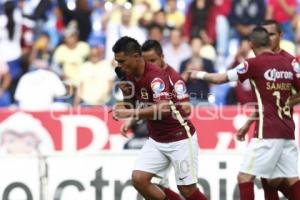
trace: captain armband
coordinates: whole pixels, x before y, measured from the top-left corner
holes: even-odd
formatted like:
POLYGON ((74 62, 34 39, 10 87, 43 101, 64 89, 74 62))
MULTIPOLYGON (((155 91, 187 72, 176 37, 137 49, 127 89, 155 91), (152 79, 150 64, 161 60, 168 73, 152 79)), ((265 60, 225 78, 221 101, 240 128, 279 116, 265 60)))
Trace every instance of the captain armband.
POLYGON ((238 75, 236 69, 234 68, 235 69, 231 69, 226 72, 228 80, 231 81, 238 81, 238 75))
POLYGON ((204 80, 204 77, 207 73, 208 72, 200 71, 198 73, 197 71, 196 77, 197 79, 204 80))

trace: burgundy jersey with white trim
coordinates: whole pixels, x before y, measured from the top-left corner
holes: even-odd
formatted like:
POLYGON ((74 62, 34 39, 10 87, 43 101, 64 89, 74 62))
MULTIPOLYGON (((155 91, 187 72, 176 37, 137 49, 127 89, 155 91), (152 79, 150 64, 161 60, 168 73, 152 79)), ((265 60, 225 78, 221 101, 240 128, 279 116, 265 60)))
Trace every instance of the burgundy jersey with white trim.
POLYGON ((237 67, 237 73, 241 82, 249 78, 251 84, 253 93, 256 98, 257 102, 256 108, 258 109, 258 121, 256 124, 255 132, 254 136, 260 138, 275 138, 294 139, 295 124, 292 118, 293 111, 287 104, 292 94, 293 90, 299 91, 300 86, 296 76, 296 70, 298 64, 281 54, 275 54, 270 52, 266 52, 259 55, 255 58, 248 59, 237 67))
POLYGON ((146 62, 144 72, 142 76, 139 80, 135 80, 131 75, 126 78, 133 83, 135 87, 134 90, 134 98, 139 108, 140 107, 145 107, 150 106, 164 100, 170 105, 172 111, 169 115, 157 120, 147 120, 148 124, 149 136, 156 141, 165 143, 177 141, 188 138, 188 134, 193 135, 195 131, 195 129, 189 119, 185 119, 185 114, 180 105, 177 99, 172 93, 173 88, 171 85, 168 74, 163 70, 152 64, 146 62))
POLYGON ((177 101, 184 102, 189 102, 189 96, 187 92, 187 88, 185 82, 180 75, 176 72, 174 68, 168 65, 164 70, 169 78, 170 84, 173 89, 172 93, 173 95, 177 100, 177 101))

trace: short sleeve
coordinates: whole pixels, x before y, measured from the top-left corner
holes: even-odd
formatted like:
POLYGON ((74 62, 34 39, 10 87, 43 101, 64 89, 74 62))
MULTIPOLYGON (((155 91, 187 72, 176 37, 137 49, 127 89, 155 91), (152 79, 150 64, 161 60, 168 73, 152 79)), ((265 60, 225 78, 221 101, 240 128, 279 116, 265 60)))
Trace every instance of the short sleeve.
POLYGON ((239 78, 240 82, 244 82, 246 79, 253 78, 253 76, 252 71, 250 66, 249 68, 251 61, 247 60, 245 61, 244 61, 237 66, 235 68, 238 76, 238 80, 239 78))
POLYGON ((293 66, 293 70, 295 74, 295 76, 293 82, 293 86, 296 90, 298 93, 300 90, 300 63, 295 59, 291 62, 292 68, 293 66))
POLYGON ((169 79, 171 90, 172 88, 172 97, 174 97, 179 101, 184 102, 189 101, 189 96, 187 92, 187 89, 186 84, 179 74, 174 70, 170 71, 168 72, 170 73, 167 73, 169 79))
POLYGON ((179 79, 179 80, 176 81, 174 85, 174 93, 176 97, 176 99, 177 99, 182 102, 189 101, 189 96, 187 92, 187 88, 185 83, 184 81, 179 79))

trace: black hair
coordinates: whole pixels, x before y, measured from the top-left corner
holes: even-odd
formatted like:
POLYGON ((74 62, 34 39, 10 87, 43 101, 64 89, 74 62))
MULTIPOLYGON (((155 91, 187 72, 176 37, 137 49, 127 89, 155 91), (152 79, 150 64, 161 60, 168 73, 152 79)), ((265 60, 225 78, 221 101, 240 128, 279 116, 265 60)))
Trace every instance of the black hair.
POLYGON ((250 35, 250 40, 253 44, 255 48, 266 47, 268 47, 270 44, 270 40, 269 35, 266 29, 260 26, 256 26, 252 31, 250 35))
POLYGON ((8 1, 4 3, 4 13, 6 14, 8 21, 6 27, 8 30, 9 39, 12 40, 14 36, 15 28, 15 22, 13 16, 14 11, 15 7, 15 5, 13 1, 8 1))
POLYGON ((133 38, 126 36, 124 36, 117 40, 112 49, 114 53, 119 53, 124 52, 125 55, 130 55, 134 53, 139 53, 137 54, 141 55, 141 47, 139 43, 133 38))
POLYGON ((159 55, 162 55, 163 53, 162 47, 161 47, 160 43, 156 40, 148 40, 144 42, 141 48, 142 52, 153 50, 159 55))
POLYGON ((282 33, 282 30, 280 25, 277 21, 272 19, 273 20, 266 20, 261 23, 261 26, 274 25, 275 25, 276 29, 278 33, 282 33))
POLYGON ((163 32, 164 28, 160 25, 156 23, 152 23, 148 25, 147 28, 148 32, 154 29, 157 29, 161 32, 163 32))

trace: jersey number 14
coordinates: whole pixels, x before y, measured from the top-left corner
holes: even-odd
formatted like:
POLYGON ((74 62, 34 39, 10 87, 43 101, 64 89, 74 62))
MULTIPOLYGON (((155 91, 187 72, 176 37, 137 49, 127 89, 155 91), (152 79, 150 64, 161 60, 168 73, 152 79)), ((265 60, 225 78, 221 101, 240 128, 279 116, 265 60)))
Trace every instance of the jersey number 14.
POLYGON ((275 95, 276 99, 277 111, 280 118, 283 119, 283 115, 285 115, 291 118, 290 107, 288 104, 290 98, 288 98, 283 107, 281 107, 280 102, 280 100, 281 96, 279 91, 274 91, 273 94, 274 97, 275 95))

